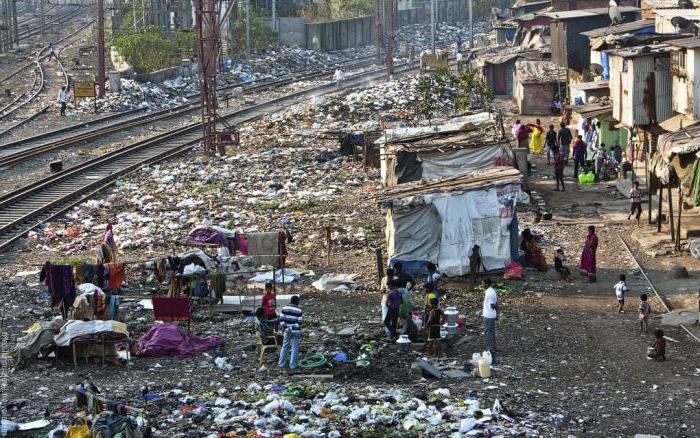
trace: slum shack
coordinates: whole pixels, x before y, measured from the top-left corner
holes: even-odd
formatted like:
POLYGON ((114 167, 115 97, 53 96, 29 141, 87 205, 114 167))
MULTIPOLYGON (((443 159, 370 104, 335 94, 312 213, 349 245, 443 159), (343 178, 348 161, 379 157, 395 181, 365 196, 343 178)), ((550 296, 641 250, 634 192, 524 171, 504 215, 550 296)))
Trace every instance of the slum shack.
POLYGON ((695 80, 696 76, 696 64, 700 68, 700 37, 691 37, 668 42, 672 50, 670 59, 671 65, 673 96, 673 110, 696 120, 700 119, 700 81, 695 80))
MULTIPOLYGON (((652 155, 649 161, 650 185, 650 195, 656 191, 659 201, 654 207, 658 207, 657 218, 668 212, 668 223, 672 236, 678 248, 680 239, 693 235, 697 236, 700 229, 700 219, 697 214, 697 208, 700 204, 700 162, 697 157, 700 152, 700 124, 696 124, 659 136, 656 152, 652 155), (667 205, 663 208, 663 200, 665 196, 667 205), (665 195, 663 189, 667 189, 665 195)), ((661 231, 661 222, 657 221, 658 230, 661 231)))
POLYGON ((673 33, 686 32, 693 33, 697 31, 696 23, 700 23, 700 10, 696 9, 681 9, 676 7, 672 9, 659 9, 655 11, 655 24, 656 32, 661 33, 673 33), (673 20, 678 17, 682 18, 683 21, 673 20))
POLYGON ((624 147, 627 144, 628 134, 627 130, 618 127, 618 121, 612 117, 612 106, 609 99, 604 98, 597 102, 578 105, 569 105, 564 108, 571 112, 571 121, 570 125, 576 128, 579 133, 583 132, 582 126, 586 120, 591 125, 595 125, 598 132, 598 141, 609 147, 619 145, 624 147))
POLYGON ((596 81, 579 83, 569 85, 569 93, 571 101, 576 105, 582 105, 588 103, 592 103, 610 95, 609 80, 600 80, 596 81))
POLYGON ((552 114, 553 101, 563 101, 562 97, 566 92, 566 70, 549 61, 541 60, 527 60, 521 59, 515 63, 515 86, 514 95, 519 114, 540 115, 552 114))
MULTIPOLYGON (((581 82, 583 71, 588 69, 590 62, 590 39, 581 33, 610 25, 610 20, 607 8, 591 9, 575 10, 559 12, 551 12, 542 14, 552 19, 550 24, 552 61, 558 65, 569 70, 570 78, 574 82, 581 82)), ((635 21, 639 16, 639 9, 634 7, 619 7, 624 22, 635 21)))
POLYGON ((475 64, 476 69, 481 72, 481 75, 486 83, 495 95, 512 97, 513 92, 513 74, 515 66, 515 61, 522 55, 519 53, 508 53, 506 54, 492 53, 488 54, 480 55, 475 64))
POLYGON ((386 209, 386 244, 390 264, 401 262, 406 272, 421 273, 428 261, 440 266, 441 272, 451 276, 460 276, 469 273, 470 263, 469 258, 475 245, 479 246, 484 270, 489 271, 506 267, 511 260, 517 260, 518 230, 515 208, 521 185, 521 172, 511 167, 496 167, 490 169, 443 178, 429 183, 417 182, 400 185, 381 192, 376 200, 386 209))
POLYGON ((672 106, 672 80, 670 68, 670 48, 664 45, 657 45, 609 51, 610 65, 610 90, 613 103, 613 117, 620 121, 621 125, 630 129, 634 127, 652 125, 662 122, 673 115, 672 106))
POLYGON ((508 166, 512 161, 512 153, 497 116, 484 112, 472 115, 455 118, 441 125, 426 127, 400 128, 386 131, 377 141, 380 146, 380 163, 382 186, 389 187, 420 180, 429 181, 440 178, 449 177, 462 173, 499 166, 508 166))

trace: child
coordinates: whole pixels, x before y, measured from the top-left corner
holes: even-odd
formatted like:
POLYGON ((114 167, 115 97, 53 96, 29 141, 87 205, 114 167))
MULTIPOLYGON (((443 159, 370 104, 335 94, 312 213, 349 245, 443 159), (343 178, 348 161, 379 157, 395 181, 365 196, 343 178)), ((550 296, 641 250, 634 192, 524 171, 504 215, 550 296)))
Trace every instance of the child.
POLYGON ((274 331, 274 325, 278 322, 275 320, 268 319, 264 313, 264 309, 261 307, 256 309, 255 316, 256 318, 255 323, 256 331, 263 336, 262 344, 267 345, 273 344, 282 345, 282 335, 274 331))
POLYGON ((569 281, 570 273, 569 269, 563 265, 566 260, 563 249, 559 248, 556 252, 554 259, 554 264, 556 272, 558 272, 561 280, 569 281))
POLYGON ((618 302, 618 313, 624 313, 624 298, 625 294, 628 290, 625 282, 626 278, 624 274, 619 275, 619 282, 615 286, 615 292, 618 302))
POLYGON ((385 326, 388 330, 387 337, 392 340, 396 335, 397 324, 402 300, 402 296, 398 286, 398 281, 393 279, 388 282, 389 291, 387 298, 387 315, 384 321, 385 326))
POLYGON ((647 357, 654 360, 665 361, 665 345, 664 332, 660 329, 656 329, 654 332, 655 337, 655 341, 652 346, 652 350, 648 352, 647 357))
POLYGON ((440 353, 441 348, 440 341, 441 341, 440 330, 441 326, 444 322, 444 315, 442 311, 438 306, 438 299, 433 297, 430 301, 430 305, 428 315, 425 322, 426 344, 426 354, 430 356, 433 352, 433 345, 435 345, 438 356, 440 353))
POLYGON ((275 307, 275 303, 276 301, 275 296, 273 293, 273 284, 269 282, 265 284, 265 293, 262 298, 262 307, 264 311, 264 314, 267 319, 273 320, 277 318, 275 307))
POLYGON ((648 322, 650 311, 650 306, 647 300, 648 298, 646 294, 642 294, 640 298, 639 311, 640 329, 640 333, 647 333, 648 327, 648 322))
POLYGON ((425 285, 424 283, 425 305, 425 316, 427 317, 429 311, 430 305, 430 301, 434 298, 438 299, 436 295, 433 291, 433 287, 430 283, 426 283, 425 285))

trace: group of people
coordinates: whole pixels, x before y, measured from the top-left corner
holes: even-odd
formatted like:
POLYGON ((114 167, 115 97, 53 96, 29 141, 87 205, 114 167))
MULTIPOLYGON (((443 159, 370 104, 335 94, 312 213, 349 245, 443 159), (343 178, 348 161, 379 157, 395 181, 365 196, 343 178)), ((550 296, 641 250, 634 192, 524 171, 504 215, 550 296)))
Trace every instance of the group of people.
MULTIPOLYGON (((522 256, 520 260, 523 265, 535 268, 543 272, 548 270, 548 267, 545 256, 538 244, 535 236, 528 227, 521 232, 520 245, 520 251, 522 251, 522 256)), ((590 282, 595 282, 596 278, 597 262, 596 257, 598 245, 598 238, 594 227, 592 225, 588 227, 588 233, 584 242, 580 260, 580 270, 581 274, 587 277, 590 282)), ((554 265, 556 272, 560 273, 560 278, 568 280, 570 275, 570 271, 565 265, 566 260, 563 248, 558 248, 554 257, 554 265)))
MULTIPOLYGON (((647 358, 662 361, 666 360, 666 345, 664 336, 664 332, 660 329, 654 330, 654 343, 648 348, 647 358)), ((641 294, 638 306, 638 317, 640 325, 640 334, 646 334, 648 331, 648 322, 651 311, 651 307, 649 303, 647 294, 641 294)), ((617 302, 617 312, 621 314, 624 313, 625 297, 629 290, 626 281, 626 275, 620 274, 618 283, 615 284, 614 289, 617 302)))
POLYGON ((285 369, 288 365, 291 370, 297 369, 301 337, 302 325, 304 321, 302 307, 301 309, 299 296, 295 295, 291 297, 289 304, 283 307, 281 313, 277 316, 276 307, 276 299, 271 282, 265 285, 265 293, 262 299, 262 307, 256 309, 255 316, 256 331, 261 335, 263 344, 281 344, 278 362, 279 369, 285 369))
MULTIPOLYGON (((387 269, 385 277, 381 281, 380 290, 382 294, 381 304, 382 320, 385 326, 386 338, 394 340, 399 334, 399 327, 402 335, 406 335, 412 341, 416 341, 420 335, 418 328, 414 320, 414 313, 419 307, 414 305, 411 296, 411 290, 416 284, 415 280, 403 270, 402 263, 398 262, 391 268, 387 269)), ((427 263, 427 274, 423 285, 424 299, 424 305, 422 311, 418 311, 416 316, 422 319, 423 331, 427 353, 432 355, 434 348, 439 354, 440 346, 440 330, 445 318, 440 306, 440 294, 438 286, 441 278, 436 265, 432 263, 427 263)))

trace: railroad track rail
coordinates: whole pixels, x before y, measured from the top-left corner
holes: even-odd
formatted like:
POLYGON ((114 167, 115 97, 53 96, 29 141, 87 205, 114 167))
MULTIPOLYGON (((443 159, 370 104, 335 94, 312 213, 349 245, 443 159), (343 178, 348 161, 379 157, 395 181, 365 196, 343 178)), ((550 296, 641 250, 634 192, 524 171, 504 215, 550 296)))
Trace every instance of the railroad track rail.
MULTIPOLYGON (((45 87, 46 81, 46 77, 42 62, 50 54, 42 54, 47 51, 49 46, 48 45, 41 48, 36 52, 34 61, 28 66, 34 66, 34 71, 33 82, 31 90, 20 95, 12 102, 0 110, 0 121, 6 120, 18 111, 31 103, 41 94, 45 87)), ((22 119, 1 130, 0 131, 0 137, 22 126, 45 112, 50 106, 46 105, 22 119)), ((63 77, 64 86, 68 87, 68 76, 65 68, 60 59, 55 59, 63 77)), ((90 22, 63 38, 57 41, 57 44, 75 36, 94 22, 90 22)), ((26 69, 23 67, 8 77, 10 77, 26 69)))
MULTIPOLYGON (((142 110, 135 110, 124 113, 120 113, 25 139, 0 145, 0 167, 11 166, 52 151, 83 144, 97 138, 137 127, 180 117, 199 111, 199 106, 193 102, 170 109, 159 111, 145 115, 142 110)), ((309 80, 331 75, 335 71, 331 69, 290 76, 274 80, 254 83, 246 82, 241 82, 222 87, 218 91, 221 95, 235 88, 242 88, 243 94, 248 94, 262 90, 289 84, 302 80, 309 80)), ((340 67, 348 69, 371 65, 374 60, 374 56, 367 56, 334 67, 340 67)), ((186 96, 191 99, 197 98, 198 94, 186 96)))
POLYGON ((66 7, 67 11, 62 11, 56 16, 48 20, 45 20, 43 28, 42 28, 40 20, 38 17, 33 17, 22 23, 24 28, 18 32, 19 40, 20 41, 27 39, 45 32, 45 29, 51 26, 60 25, 71 20, 81 14, 84 10, 83 6, 66 7), (33 26, 29 26, 30 22, 33 26))
MULTIPOLYGON (((77 165, 13 192, 0 196, 0 250, 5 250, 30 231, 50 220, 108 187, 116 180, 147 165, 174 157, 189 151, 200 142, 202 134, 200 122, 163 133, 77 165)), ((309 98, 339 90, 335 84, 328 84, 314 89, 296 92, 241 109, 222 114, 222 119, 230 123, 239 124, 252 121, 309 98)), ((382 69, 371 73, 366 72, 347 78, 341 88, 353 88, 371 83, 371 81, 383 78, 387 72, 382 69)), ((395 69, 396 75, 416 69, 416 65, 397 65, 395 69)))

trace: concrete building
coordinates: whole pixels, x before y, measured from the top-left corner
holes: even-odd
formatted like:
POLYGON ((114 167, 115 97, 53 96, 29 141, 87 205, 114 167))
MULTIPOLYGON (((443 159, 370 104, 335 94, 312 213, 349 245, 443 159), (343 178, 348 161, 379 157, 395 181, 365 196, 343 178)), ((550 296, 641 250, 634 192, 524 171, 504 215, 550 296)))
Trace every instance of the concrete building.
POLYGON ((690 37, 690 38, 675 40, 668 43, 672 49, 670 61, 670 67, 672 76, 673 102, 673 110, 677 112, 685 115, 695 120, 700 120, 700 82, 697 75, 700 74, 700 37, 690 37))
POLYGON ((673 116, 672 104, 673 96, 670 63, 670 48, 665 45, 657 46, 615 50, 609 52, 610 66, 610 92, 613 103, 613 118, 619 121, 621 125, 630 129, 637 127, 657 124, 673 116))

